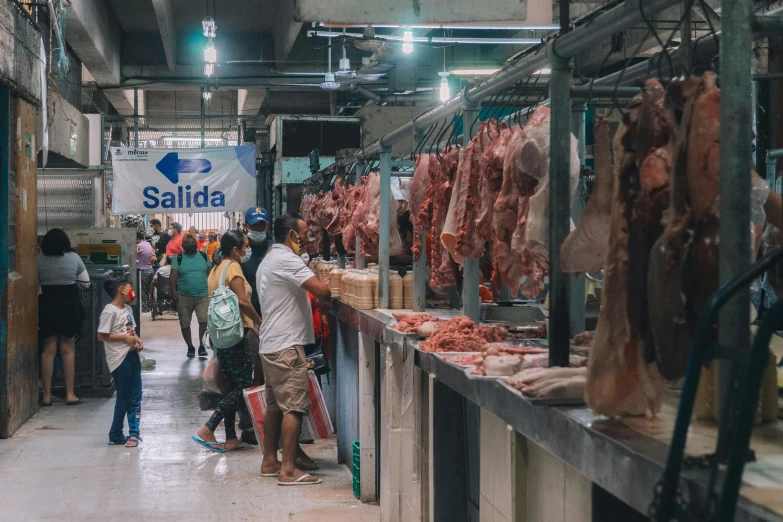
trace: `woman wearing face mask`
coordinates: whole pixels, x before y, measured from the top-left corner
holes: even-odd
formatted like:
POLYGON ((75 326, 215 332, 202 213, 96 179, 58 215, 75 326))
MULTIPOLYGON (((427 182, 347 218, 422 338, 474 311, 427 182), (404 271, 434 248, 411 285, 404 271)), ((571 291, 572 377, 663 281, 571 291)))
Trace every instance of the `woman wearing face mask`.
POLYGON ((213 451, 238 450, 245 446, 237 438, 235 428, 236 411, 243 400, 242 390, 252 385, 252 365, 249 353, 246 348, 248 330, 260 326, 261 318, 252 305, 250 298, 252 290, 244 276, 240 264, 251 256, 247 237, 242 232, 235 230, 228 230, 223 236, 221 242, 221 264, 212 270, 208 279, 209 294, 211 295, 220 285, 220 279, 224 269, 228 265, 225 282, 237 296, 244 326, 244 338, 233 347, 214 350, 225 378, 225 392, 217 408, 206 424, 197 431, 195 441, 213 451), (225 443, 217 443, 214 432, 223 419, 226 435, 225 443))

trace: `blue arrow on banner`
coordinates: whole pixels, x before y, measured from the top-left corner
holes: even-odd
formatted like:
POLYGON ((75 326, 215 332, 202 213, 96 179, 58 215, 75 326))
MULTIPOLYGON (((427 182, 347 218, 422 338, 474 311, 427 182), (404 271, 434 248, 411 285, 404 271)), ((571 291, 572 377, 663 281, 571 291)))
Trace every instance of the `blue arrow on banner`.
POLYGON ((178 183, 180 173, 206 173, 210 171, 212 166, 210 161, 205 159, 186 159, 180 160, 177 152, 170 152, 163 157, 155 166, 167 179, 173 183, 178 183))

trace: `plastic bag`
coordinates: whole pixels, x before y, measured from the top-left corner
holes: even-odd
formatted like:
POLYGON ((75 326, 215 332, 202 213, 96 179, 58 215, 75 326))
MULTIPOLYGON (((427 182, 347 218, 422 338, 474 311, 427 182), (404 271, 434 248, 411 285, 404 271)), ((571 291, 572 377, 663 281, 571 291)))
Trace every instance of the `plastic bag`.
POLYGON ((751 199, 750 206, 751 222, 755 224, 763 224, 767 218, 764 209, 769 193, 770 188, 766 180, 763 179, 754 173, 751 178, 751 199))
POLYGON ((213 355, 202 373, 202 389, 199 395, 199 406, 202 411, 215 410, 218 404, 225 392, 225 380, 217 357, 213 355))

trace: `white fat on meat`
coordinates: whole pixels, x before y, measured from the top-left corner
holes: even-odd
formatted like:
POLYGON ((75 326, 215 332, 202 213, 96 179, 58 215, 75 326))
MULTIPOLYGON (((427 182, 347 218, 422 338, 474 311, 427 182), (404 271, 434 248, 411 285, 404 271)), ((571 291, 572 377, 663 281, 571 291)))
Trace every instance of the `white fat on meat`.
POLYGON ((561 248, 561 269, 567 273, 575 273, 582 272, 591 273, 599 271, 603 266, 606 255, 611 222, 612 190, 613 185, 611 144, 608 119, 602 117, 594 128, 595 141, 594 162, 595 181, 592 194, 581 214, 577 226, 568 236, 561 248))

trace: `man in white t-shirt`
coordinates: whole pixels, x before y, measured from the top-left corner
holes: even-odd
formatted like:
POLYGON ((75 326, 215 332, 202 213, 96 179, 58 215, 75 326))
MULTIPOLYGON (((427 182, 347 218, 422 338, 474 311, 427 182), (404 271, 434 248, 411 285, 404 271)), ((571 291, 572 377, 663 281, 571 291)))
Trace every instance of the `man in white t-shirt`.
POLYGON ((306 223, 299 214, 284 214, 274 221, 274 244, 269 250, 260 265, 256 274, 256 286, 260 299, 261 314, 263 322, 260 328, 260 344, 259 349, 265 381, 267 410, 264 425, 264 455, 262 465, 262 476, 279 476, 278 483, 282 485, 309 485, 321 483, 320 479, 306 473, 301 468, 313 470, 318 468, 299 446, 302 417, 310 408, 308 370, 304 346, 315 342, 313 324, 308 292, 328 304, 331 294, 328 286, 320 281, 299 257, 306 251, 306 223), (283 462, 277 461, 277 444, 282 431, 283 462))

